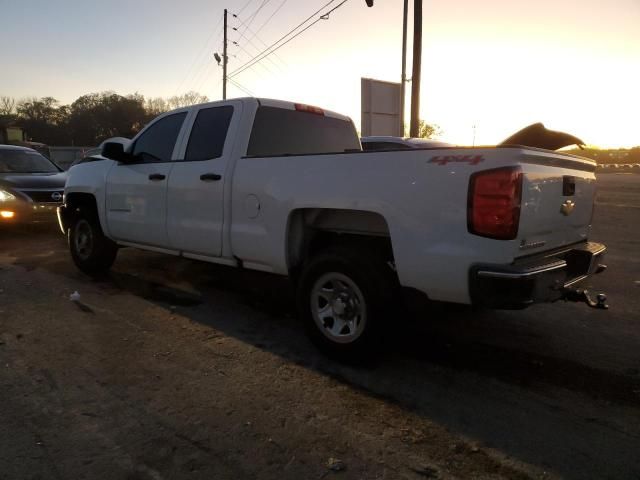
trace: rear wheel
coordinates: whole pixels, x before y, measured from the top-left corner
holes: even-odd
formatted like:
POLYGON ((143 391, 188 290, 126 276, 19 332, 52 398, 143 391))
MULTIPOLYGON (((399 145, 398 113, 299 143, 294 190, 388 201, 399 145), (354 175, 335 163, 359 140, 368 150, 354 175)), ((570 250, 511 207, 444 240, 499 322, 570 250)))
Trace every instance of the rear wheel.
POLYGON ((314 258, 304 267, 299 284, 297 297, 299 313, 304 322, 308 334, 313 342, 324 352, 334 357, 356 359, 370 356, 379 349, 384 332, 383 325, 390 321, 390 308, 396 283, 388 266, 381 259, 345 248, 333 248, 322 253, 314 258))
POLYGON ((70 251, 73 261, 80 270, 89 275, 97 275, 105 272, 111 267, 115 260, 117 253, 117 245, 103 234, 102 230, 96 215, 91 212, 80 209, 77 213, 68 233, 68 239, 70 251))

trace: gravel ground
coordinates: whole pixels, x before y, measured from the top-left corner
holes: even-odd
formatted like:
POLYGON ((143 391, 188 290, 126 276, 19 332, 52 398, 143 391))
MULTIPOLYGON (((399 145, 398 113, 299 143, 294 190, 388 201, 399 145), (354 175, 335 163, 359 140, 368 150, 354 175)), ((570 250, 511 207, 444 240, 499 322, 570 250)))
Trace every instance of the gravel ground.
POLYGON ((308 343, 293 314, 290 286, 282 279, 128 249, 122 250, 111 275, 99 281, 90 280, 72 267, 63 237, 52 228, 0 229, 0 479, 33 479, 332 478, 593 478, 640 479, 640 224, 640 175, 601 175, 593 239, 609 245, 608 271, 592 281, 593 291, 607 290, 612 308, 606 312, 566 303, 538 306, 519 312, 476 312, 461 307, 441 306, 412 321, 400 320, 377 364, 361 367, 340 365, 321 356, 308 343), (74 291, 81 293, 80 303, 68 301, 74 291))

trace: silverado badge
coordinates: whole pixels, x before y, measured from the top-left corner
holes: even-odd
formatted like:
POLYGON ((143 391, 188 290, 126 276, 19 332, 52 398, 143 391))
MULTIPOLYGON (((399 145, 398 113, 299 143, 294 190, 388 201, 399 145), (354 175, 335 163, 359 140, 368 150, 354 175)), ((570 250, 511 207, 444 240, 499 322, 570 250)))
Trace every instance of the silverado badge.
POLYGON ((575 208, 575 204, 576 203, 571 200, 567 200, 562 204, 561 208, 561 212, 566 216, 570 215, 574 209, 575 208))

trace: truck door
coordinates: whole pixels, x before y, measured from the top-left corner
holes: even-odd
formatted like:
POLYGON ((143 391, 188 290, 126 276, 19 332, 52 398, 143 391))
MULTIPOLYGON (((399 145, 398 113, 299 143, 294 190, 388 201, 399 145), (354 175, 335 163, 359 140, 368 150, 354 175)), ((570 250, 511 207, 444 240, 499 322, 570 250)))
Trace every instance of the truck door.
POLYGON ((109 172, 106 184, 106 201, 107 223, 110 234, 114 239, 167 248, 168 244, 166 217, 167 213, 167 187, 175 146, 187 114, 187 110, 161 117, 144 130, 134 141, 130 151, 137 159, 134 163, 116 164, 109 172))
POLYGON ((203 107, 197 110, 184 152, 184 159, 175 162, 169 179, 167 228, 169 237, 169 243, 172 249, 203 256, 220 256, 222 252, 222 240, 224 216, 224 187, 232 185, 224 179, 234 143, 235 130, 234 125, 238 122, 232 122, 232 116, 240 114, 241 102, 231 102, 227 105, 212 107, 203 107))

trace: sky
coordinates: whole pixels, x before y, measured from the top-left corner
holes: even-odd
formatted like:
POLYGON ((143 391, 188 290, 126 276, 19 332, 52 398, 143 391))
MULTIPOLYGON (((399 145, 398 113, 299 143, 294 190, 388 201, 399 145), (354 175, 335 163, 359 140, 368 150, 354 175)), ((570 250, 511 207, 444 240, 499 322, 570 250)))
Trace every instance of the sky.
MULTIPOLYGON (((581 138, 588 144, 603 147, 629 147, 640 144, 640 0, 423 0, 423 43, 420 117, 442 128, 441 140, 464 145, 495 144, 528 124, 541 121, 549 128, 566 131, 581 138)), ((51 96, 66 104, 87 93, 110 90, 124 95, 137 92, 147 97, 168 97, 194 89, 214 100, 222 99, 222 71, 213 58, 213 52, 222 52, 222 9, 229 9, 229 72, 233 72, 322 7, 330 0, 114 0, 106 1, 66 0, 0 0, 0 71, 0 94, 17 98, 51 96)), ((350 0, 273 54, 230 78, 245 90, 229 82, 228 97, 253 95, 308 103, 350 115, 360 126, 360 77, 399 82, 401 72, 402 0, 375 0, 374 8, 367 8, 363 0, 350 0)), ((411 77, 411 22, 406 76, 411 77)), ((342 0, 334 0, 322 13, 340 4, 342 0)), ((407 97, 407 119, 411 100, 407 97)))

